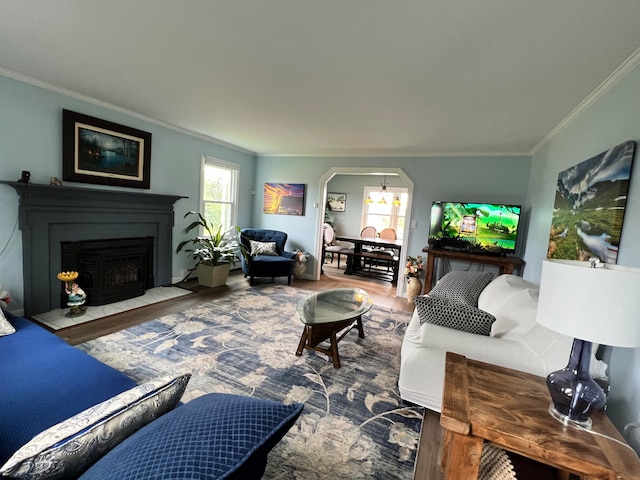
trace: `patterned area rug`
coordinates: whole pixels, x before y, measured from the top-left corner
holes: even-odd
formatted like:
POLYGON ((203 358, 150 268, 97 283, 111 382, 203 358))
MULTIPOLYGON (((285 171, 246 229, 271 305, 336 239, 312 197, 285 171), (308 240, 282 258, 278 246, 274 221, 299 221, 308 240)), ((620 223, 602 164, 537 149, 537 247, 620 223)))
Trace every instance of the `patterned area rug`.
POLYGON ((270 454, 265 479, 333 480, 338 479, 411 479, 422 417, 421 409, 405 406, 400 399, 397 386, 401 340, 411 315, 374 306, 363 318, 365 338, 360 339, 355 328, 338 344, 342 368, 334 369, 327 356, 313 351, 304 351, 301 357, 294 356, 303 327, 295 312, 296 304, 312 292, 286 286, 270 285, 222 298, 82 344, 79 348, 141 382, 165 373, 191 372, 193 376, 183 399, 187 401, 209 392, 226 392, 253 396, 287 402, 304 402, 305 409, 295 425, 270 454))

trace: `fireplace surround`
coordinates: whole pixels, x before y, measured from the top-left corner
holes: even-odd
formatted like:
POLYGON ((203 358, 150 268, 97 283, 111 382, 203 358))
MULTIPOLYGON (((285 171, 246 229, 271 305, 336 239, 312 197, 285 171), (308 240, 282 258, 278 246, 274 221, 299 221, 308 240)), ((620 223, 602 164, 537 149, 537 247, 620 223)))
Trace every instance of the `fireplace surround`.
POLYGON ((72 242, 141 237, 153 238, 153 255, 151 268, 154 286, 171 284, 171 271, 173 250, 172 231, 174 223, 174 203, 185 196, 164 195, 134 192, 70 187, 59 187, 18 182, 0 181, 14 188, 20 197, 19 212, 19 221, 22 234, 25 315, 34 315, 60 308, 60 283, 55 276, 62 270, 61 247, 62 242, 72 242))

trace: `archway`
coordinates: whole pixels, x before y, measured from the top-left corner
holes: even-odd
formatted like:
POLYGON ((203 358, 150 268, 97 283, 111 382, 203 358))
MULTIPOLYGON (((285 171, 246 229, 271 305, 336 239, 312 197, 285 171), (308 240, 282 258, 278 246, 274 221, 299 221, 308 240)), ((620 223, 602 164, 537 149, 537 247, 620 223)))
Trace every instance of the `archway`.
MULTIPOLYGON (((401 168, 393 167, 386 167, 376 170, 369 167, 332 167, 320 179, 318 192, 320 193, 319 204, 317 211, 315 256, 318 260, 315 273, 315 280, 320 280, 321 272, 320 263, 322 260, 322 229, 324 221, 324 215, 326 208, 325 201, 328 192, 327 185, 332 178, 337 175, 380 176, 386 175, 391 176, 396 175, 406 185, 410 201, 406 208, 406 219, 412 219, 411 212, 413 200, 414 187, 414 183, 408 175, 401 168)), ((403 237, 404 239, 402 248, 400 252, 400 259, 405 257, 405 250, 410 241, 410 221, 405 222, 403 237)), ((398 282, 396 293, 397 296, 402 296, 404 283, 399 281, 398 282)))

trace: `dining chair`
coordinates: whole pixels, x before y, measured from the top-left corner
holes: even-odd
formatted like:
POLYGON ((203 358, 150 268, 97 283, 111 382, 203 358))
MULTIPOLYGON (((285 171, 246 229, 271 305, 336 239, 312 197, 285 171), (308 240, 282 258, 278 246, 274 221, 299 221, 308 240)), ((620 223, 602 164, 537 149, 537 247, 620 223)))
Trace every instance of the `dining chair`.
POLYGON ((366 226, 361 230, 360 235, 361 238, 376 238, 377 234, 377 231, 375 227, 371 226, 366 226))
MULTIPOLYGON (((333 263, 334 257, 337 253, 338 258, 337 261, 337 267, 339 270, 340 266, 341 256, 342 254, 346 255, 351 252, 350 249, 341 245, 337 245, 334 243, 335 237, 335 231, 330 224, 325 223, 323 226, 323 249, 325 255, 329 253, 331 254, 331 263, 333 263)), ((325 258, 323 254, 323 259, 325 258)))

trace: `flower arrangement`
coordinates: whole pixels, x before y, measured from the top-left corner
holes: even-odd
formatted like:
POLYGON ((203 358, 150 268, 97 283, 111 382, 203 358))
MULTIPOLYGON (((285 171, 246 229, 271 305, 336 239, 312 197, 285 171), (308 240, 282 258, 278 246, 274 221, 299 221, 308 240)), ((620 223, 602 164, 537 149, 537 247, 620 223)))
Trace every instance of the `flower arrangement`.
POLYGON ((414 277, 420 277, 424 268, 423 260, 421 256, 414 257, 408 256, 404 271, 404 273, 407 279, 414 277))

